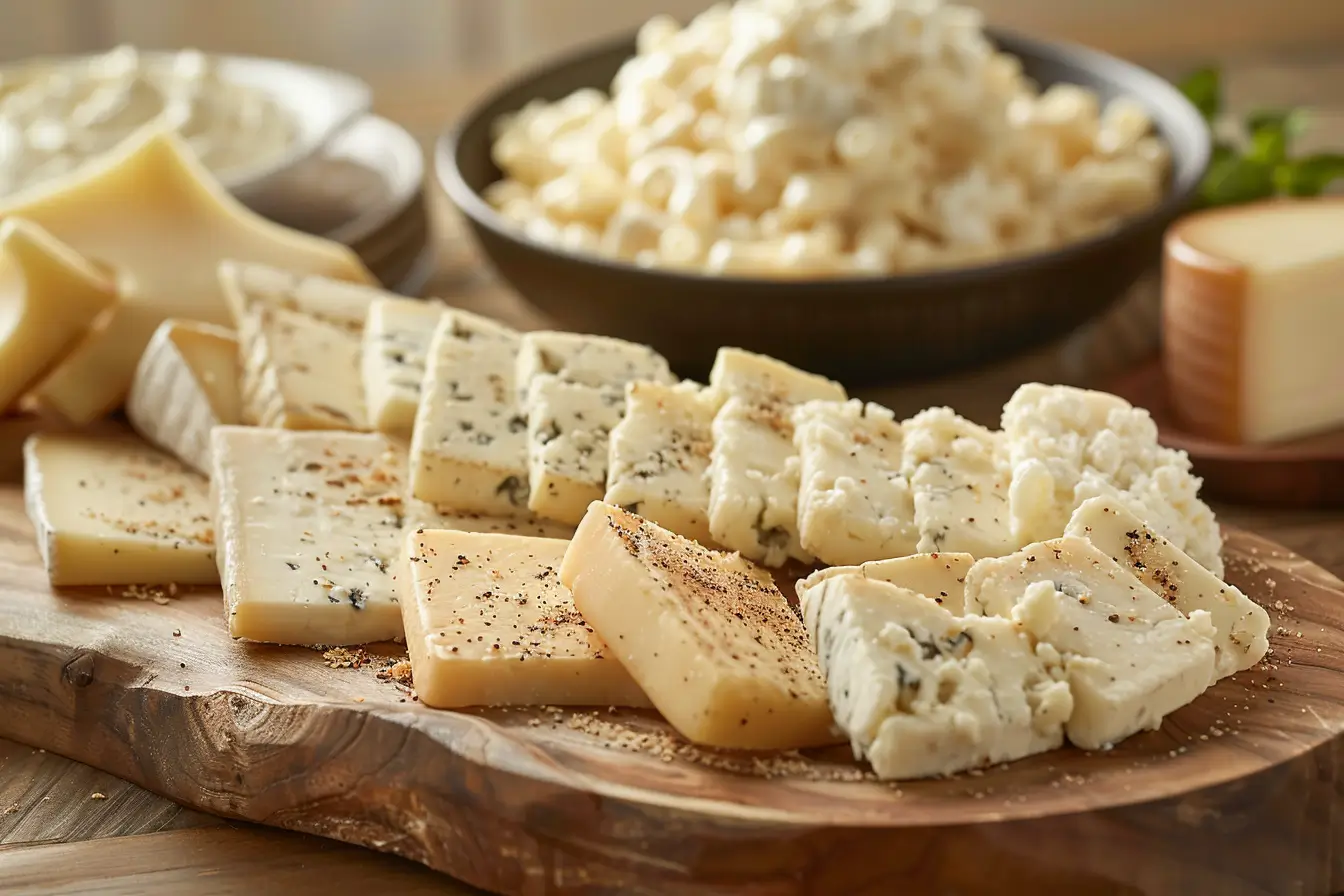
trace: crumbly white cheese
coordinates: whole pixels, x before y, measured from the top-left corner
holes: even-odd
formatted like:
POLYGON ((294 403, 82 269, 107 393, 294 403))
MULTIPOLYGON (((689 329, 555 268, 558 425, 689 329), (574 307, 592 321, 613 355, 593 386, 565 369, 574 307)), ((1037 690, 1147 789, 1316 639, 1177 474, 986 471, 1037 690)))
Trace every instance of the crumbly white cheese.
POLYGON ((1192 475, 1186 453, 1159 446, 1156 427, 1147 411, 1136 409, 1117 396, 1064 386, 1049 386, 1034 383, 1021 386, 1004 408, 1002 423, 1007 448, 1004 464, 1012 478, 1009 500, 1013 531, 1020 544, 1061 535, 1070 515, 1087 497, 1106 496, 1118 501, 1216 575, 1222 575, 1221 536, 1211 511, 1197 496, 1200 480, 1192 475))
POLYGON ((917 549, 922 552, 959 551, 978 557, 994 557, 1009 553, 1019 546, 1009 527, 1008 476, 999 469, 998 458, 1002 448, 1002 435, 960 417, 947 407, 932 407, 905 421, 902 468, 913 490, 915 522, 920 534, 917 549))
POLYGON ((718 394, 689 381, 673 385, 642 381, 627 385, 624 416, 610 434, 605 502, 623 507, 677 534, 704 543, 712 541, 708 525, 709 489, 707 476, 712 438, 712 421, 719 405, 718 394))
POLYGON ((1099 549, 1084 539, 1069 536, 1030 545, 1010 557, 979 559, 966 576, 966 602, 969 611, 1010 618, 1036 638, 1051 645, 1062 654, 1075 706, 1065 729, 1070 741, 1083 749, 1101 749, 1139 731, 1159 728, 1164 717, 1193 700, 1209 686, 1214 674, 1213 624, 1208 613, 1200 609, 1184 616, 1099 549))
POLYGON ((521 336, 515 331, 489 319, 453 309, 441 318, 431 340, 410 450, 410 487, 413 497, 461 511, 501 517, 526 515, 528 499, 527 470, 527 420, 515 395, 514 370, 521 336))
POLYGON ((1204 610, 1210 614, 1217 636, 1214 643, 1216 676, 1220 678, 1254 666, 1262 660, 1268 649, 1269 617, 1265 610, 1232 585, 1222 581, 1119 504, 1107 498, 1093 498, 1084 502, 1074 513, 1066 529, 1066 534, 1086 538, 1183 613, 1204 610))
POLYGON ((806 606, 805 594, 825 581, 840 576, 855 576, 889 583, 922 595, 954 615, 963 615, 965 611, 965 576, 975 559, 971 554, 952 552, 914 554, 897 558, 868 562, 855 566, 837 566, 821 569, 798 581, 795 589, 801 605, 806 606))
POLYGON ((370 305, 363 333, 362 360, 362 375, 369 422, 376 431, 403 438, 411 437, 432 338, 438 323, 447 309, 439 302, 386 297, 378 299, 370 305))
POLYGON ((798 526, 802 547, 827 564, 847 565, 911 554, 915 551, 920 537, 914 518, 914 499, 908 482, 902 472, 902 432, 891 411, 880 405, 853 400, 846 402, 817 401, 803 404, 794 411, 794 443, 800 459, 800 484, 798 500, 798 526))
POLYGON ((827 681, 831 708, 838 724, 849 734, 856 756, 866 757, 880 778, 914 778, 953 773, 1020 758, 1060 746, 1073 703, 1058 653, 1046 645, 1038 645, 1007 618, 957 617, 920 594, 877 579, 847 575, 825 579, 803 596, 804 611, 827 681))

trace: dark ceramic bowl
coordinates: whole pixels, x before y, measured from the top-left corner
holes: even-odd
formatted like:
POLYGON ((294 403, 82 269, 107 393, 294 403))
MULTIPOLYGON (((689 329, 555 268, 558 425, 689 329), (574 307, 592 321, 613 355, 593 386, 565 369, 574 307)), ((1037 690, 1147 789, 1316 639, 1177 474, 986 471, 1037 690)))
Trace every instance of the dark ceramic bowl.
POLYGON ((1172 152, 1173 168, 1167 195, 1157 207, 1100 236, 1049 251, 977 267, 881 277, 793 281, 733 278, 643 268, 599 257, 573 254, 530 240, 482 200, 481 191, 501 175, 491 159, 491 123, 535 98, 556 100, 584 86, 607 89, 620 64, 635 52, 632 37, 578 52, 515 80, 487 97, 440 139, 436 152, 436 174, 450 198, 463 211, 488 259, 505 280, 564 329, 617 336, 655 346, 685 376, 704 377, 719 346, 732 345, 763 352, 854 385, 926 377, 1003 358, 1064 335, 1112 305, 1158 259, 1164 228, 1185 209, 1206 168, 1211 146, 1207 127, 1194 107, 1169 82, 1130 63, 1085 48, 1044 42, 991 28, 994 43, 1022 60, 1026 74, 1044 87, 1059 81, 1085 85, 1105 99, 1128 94, 1143 103, 1172 152))

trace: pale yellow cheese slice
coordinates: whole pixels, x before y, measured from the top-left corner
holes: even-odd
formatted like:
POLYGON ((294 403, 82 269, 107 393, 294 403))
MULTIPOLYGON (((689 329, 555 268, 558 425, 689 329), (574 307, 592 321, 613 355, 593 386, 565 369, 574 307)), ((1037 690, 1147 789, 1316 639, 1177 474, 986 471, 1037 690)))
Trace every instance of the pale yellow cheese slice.
POLYGON ((114 284, 79 255, 36 225, 16 217, 0 222, 0 413, 9 409, 80 341, 98 316, 115 305, 117 296, 114 284))
POLYGON ((147 440, 170 453, 199 472, 208 475, 210 466, 210 431, 214 426, 241 422, 240 371, 238 341, 232 330, 193 321, 167 320, 159 327, 142 357, 125 408, 130 423, 147 440))
POLYGON ((243 316, 238 331, 242 356, 241 421, 251 425, 292 429, 365 430, 369 429, 360 374, 361 337, 342 327, 289 309, 256 306, 243 316))
POLYGON ((886 582, 922 595, 957 617, 965 613, 965 576, 976 559, 971 554, 954 552, 937 552, 916 554, 885 560, 865 562, 859 565, 829 567, 817 571, 797 583, 796 590, 801 605, 806 605, 805 594, 815 589, 823 582, 841 576, 852 576, 886 582))
POLYGON ((38 548, 53 586, 144 584, 206 584, 218 581, 208 480, 131 436, 35 435, 26 442, 24 480, 26 508, 36 531, 38 548))
POLYGON ((439 302, 387 297, 376 300, 369 308, 363 335, 362 370, 365 398, 372 429, 394 436, 409 439, 412 435, 430 348, 436 327, 447 309, 439 302))
POLYGON ((569 542, 556 539, 422 529, 407 534, 406 542, 412 586, 402 604, 405 633, 419 697, 426 705, 447 708, 481 705, 597 705, 648 706, 650 702, 603 641, 578 613, 568 589, 559 581, 559 567, 569 542))
POLYGON ((19 194, 0 205, 0 218, 21 217, 33 221, 88 259, 115 269, 122 301, 102 326, 95 328, 36 391, 45 404, 79 423, 116 409, 127 394, 141 353, 160 322, 171 317, 228 325, 230 318, 217 276, 218 265, 227 258, 259 262, 293 270, 370 284, 376 281, 349 248, 274 224, 247 210, 216 183, 174 133, 151 130, 125 144, 112 153, 44 186, 19 194))
POLYGON ((713 551, 612 505, 594 501, 567 550, 559 573, 584 619, 603 638, 663 716, 687 739, 710 746, 751 749, 797 748, 836 742, 825 684, 806 630, 769 575, 740 556, 713 551))
POLYGON ((362 333, 370 309, 374 303, 391 295, 382 290, 358 284, 265 265, 225 261, 219 265, 217 278, 228 308, 229 317, 236 327, 245 314, 259 306, 274 309, 283 309, 319 319, 357 334, 362 333))

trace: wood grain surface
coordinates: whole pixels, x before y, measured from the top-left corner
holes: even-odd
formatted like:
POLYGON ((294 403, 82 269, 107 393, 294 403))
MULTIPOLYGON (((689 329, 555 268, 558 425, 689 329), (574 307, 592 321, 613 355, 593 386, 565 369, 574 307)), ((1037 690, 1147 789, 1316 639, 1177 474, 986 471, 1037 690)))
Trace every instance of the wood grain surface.
POLYGON ((84 761, 198 809, 397 853, 495 892, 731 892, 746 884, 758 893, 887 891, 894 879, 942 893, 1010 882, 1048 892, 1190 891, 1229 893, 1327 892, 1344 884, 1344 819, 1339 812, 1344 714, 1344 585, 1316 566, 1247 533, 1234 533, 1229 543, 1230 578, 1267 606, 1278 628, 1267 667, 1220 683, 1163 725, 1102 754, 1064 750, 970 776, 892 786, 852 778, 862 773, 841 748, 776 760, 692 748, 651 715, 627 711, 493 710, 465 713, 430 710, 376 671, 401 654, 394 645, 359 668, 329 668, 317 651, 239 644, 226 636, 218 591, 188 594, 159 603, 94 590, 54 593, 46 584, 16 490, 0 491, 0 706, 0 734, 84 761), (969 847, 982 861, 959 861, 969 847))

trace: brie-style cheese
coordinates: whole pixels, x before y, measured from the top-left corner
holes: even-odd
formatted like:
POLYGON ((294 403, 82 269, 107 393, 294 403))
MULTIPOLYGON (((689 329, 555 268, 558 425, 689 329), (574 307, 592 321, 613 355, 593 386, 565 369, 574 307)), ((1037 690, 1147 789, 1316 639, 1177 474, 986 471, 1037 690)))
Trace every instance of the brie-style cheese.
POLYGON ((373 429, 386 434, 407 439, 411 437, 432 338, 438 323, 447 309, 442 304, 430 301, 385 297, 370 304, 363 333, 362 372, 368 417, 373 429))

